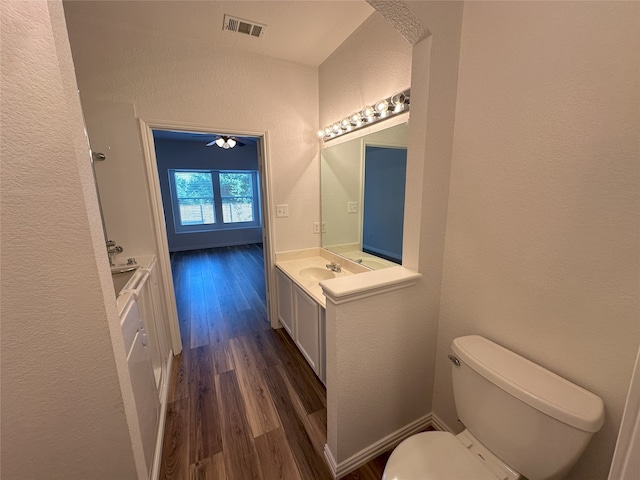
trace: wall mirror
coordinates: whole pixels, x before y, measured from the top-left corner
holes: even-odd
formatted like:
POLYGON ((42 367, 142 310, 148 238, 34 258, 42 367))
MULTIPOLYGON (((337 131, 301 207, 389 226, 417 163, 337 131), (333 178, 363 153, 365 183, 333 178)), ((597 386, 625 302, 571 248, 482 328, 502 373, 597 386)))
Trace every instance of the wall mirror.
POLYGON ((334 145, 328 146, 321 151, 321 185, 322 247, 373 269, 385 268, 402 263, 402 238, 403 232, 408 124, 403 123, 386 129, 334 145))

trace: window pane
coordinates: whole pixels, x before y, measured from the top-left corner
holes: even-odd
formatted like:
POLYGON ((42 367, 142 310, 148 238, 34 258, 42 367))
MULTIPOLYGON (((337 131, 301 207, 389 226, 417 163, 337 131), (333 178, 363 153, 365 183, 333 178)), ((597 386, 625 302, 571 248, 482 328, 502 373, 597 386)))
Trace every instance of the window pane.
POLYGON ((223 221, 225 223, 250 222, 254 221, 253 206, 253 175, 250 173, 220 173, 219 178, 222 201, 223 221))
POLYGON ((174 176, 176 188, 176 195, 179 203, 180 219, 181 225, 194 225, 211 224, 215 223, 213 188, 211 173, 205 172, 174 172, 174 176))

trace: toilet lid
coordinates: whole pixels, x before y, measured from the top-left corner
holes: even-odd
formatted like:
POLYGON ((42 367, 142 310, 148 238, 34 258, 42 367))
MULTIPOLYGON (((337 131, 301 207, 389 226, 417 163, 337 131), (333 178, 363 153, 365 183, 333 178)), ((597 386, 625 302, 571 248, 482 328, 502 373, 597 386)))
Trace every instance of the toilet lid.
POLYGON ((458 440, 451 434, 447 432, 425 432, 411 436, 397 446, 387 462, 382 480, 497 480, 497 477, 458 440))

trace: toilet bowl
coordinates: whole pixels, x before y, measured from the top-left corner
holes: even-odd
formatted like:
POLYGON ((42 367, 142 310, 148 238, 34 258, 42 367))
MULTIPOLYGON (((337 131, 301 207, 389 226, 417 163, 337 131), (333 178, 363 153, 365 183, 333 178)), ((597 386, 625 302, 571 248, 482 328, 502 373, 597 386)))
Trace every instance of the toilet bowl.
POLYGON ((383 480, 400 480, 404 479, 421 480, 518 480, 522 477, 480 444, 466 429, 465 431, 456 436, 448 432, 425 432, 414 435, 400 444, 394 451, 388 461, 383 476, 383 480))
POLYGON ((454 397, 458 416, 467 429, 457 435, 446 432, 424 432, 411 436, 398 445, 388 460, 382 480, 516 480, 525 477, 531 480, 557 480, 563 478, 579 457, 595 432, 603 425, 604 405, 599 397, 532 362, 480 336, 467 336, 455 339, 451 348, 455 355, 451 355, 454 397))

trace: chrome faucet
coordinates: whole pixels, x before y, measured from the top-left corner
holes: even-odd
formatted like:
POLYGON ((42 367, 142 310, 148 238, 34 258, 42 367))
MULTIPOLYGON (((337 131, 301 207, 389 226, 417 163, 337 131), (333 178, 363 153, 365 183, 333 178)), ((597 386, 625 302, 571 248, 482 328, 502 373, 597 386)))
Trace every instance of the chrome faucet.
POLYGON ((123 247, 116 245, 116 242, 112 240, 108 240, 106 243, 106 246, 109 259, 110 266, 115 266, 115 255, 123 252, 123 247))
POLYGON ((326 265, 326 269, 327 268, 334 272, 339 273, 341 272, 341 268, 340 264, 334 262, 330 262, 332 263, 326 265))

